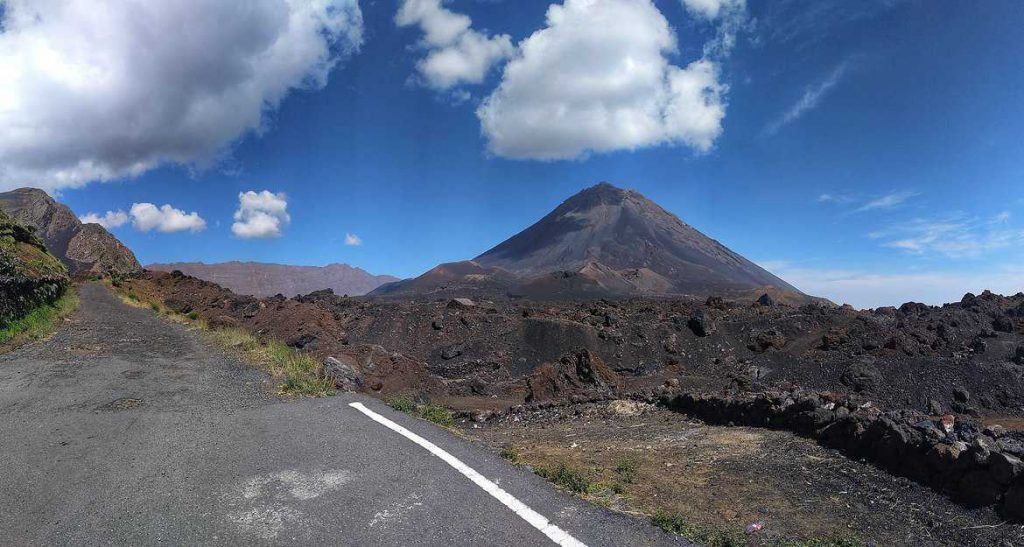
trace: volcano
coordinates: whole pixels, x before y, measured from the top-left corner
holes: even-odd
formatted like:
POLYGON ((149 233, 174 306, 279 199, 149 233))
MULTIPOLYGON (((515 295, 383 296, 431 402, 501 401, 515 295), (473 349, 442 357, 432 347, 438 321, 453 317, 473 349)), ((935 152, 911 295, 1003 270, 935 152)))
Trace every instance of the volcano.
POLYGON ((502 280, 506 295, 539 298, 569 298, 648 295, 703 295, 754 290, 775 290, 802 296, 796 288, 687 224, 638 192, 624 189, 602 182, 572 196, 536 223, 473 259, 456 268, 452 264, 444 265, 445 276, 439 276, 436 268, 417 278, 383 286, 370 294, 428 294, 481 288, 480 280, 487 280, 485 286, 493 289, 497 280, 502 280), (450 274, 463 270, 472 271, 472 275, 460 276, 450 274))

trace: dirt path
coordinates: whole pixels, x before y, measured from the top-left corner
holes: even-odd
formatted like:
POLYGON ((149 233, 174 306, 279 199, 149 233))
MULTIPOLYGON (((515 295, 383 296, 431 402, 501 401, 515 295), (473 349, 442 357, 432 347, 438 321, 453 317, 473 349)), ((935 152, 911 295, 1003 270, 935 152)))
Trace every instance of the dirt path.
POLYGON ((553 535, 519 515, 439 457, 349 405, 355 401, 425 439, 573 537, 589 545, 645 545, 682 543, 644 523, 576 500, 522 469, 512 467, 496 456, 431 425, 394 412, 370 397, 342 395, 325 399, 286 400, 272 396, 265 376, 208 346, 199 335, 143 309, 126 307, 97 283, 82 286, 80 309, 53 338, 0 356, 0 542, 12 544, 392 544, 546 544, 553 535))

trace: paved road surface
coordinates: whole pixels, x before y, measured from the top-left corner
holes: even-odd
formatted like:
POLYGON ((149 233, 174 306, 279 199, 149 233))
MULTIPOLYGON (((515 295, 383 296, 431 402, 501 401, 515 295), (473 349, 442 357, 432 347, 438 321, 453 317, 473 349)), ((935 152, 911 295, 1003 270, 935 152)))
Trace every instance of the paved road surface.
POLYGON ((0 357, 0 544, 134 544, 551 545, 548 537, 439 457, 349 405, 354 401, 416 433, 482 475, 586 545, 650 545, 682 543, 644 523, 576 500, 527 472, 432 425, 395 412, 374 399, 356 395, 296 400, 273 397, 266 377, 210 347, 197 335, 146 310, 125 306, 98 284, 81 288, 82 308, 53 338, 0 357))

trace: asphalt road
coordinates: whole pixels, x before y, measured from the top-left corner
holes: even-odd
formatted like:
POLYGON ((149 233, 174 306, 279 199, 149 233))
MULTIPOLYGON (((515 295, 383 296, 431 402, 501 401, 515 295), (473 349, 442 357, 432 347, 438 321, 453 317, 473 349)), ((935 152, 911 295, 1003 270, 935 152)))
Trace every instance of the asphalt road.
POLYGON ((206 344, 200 335, 156 316, 152 311, 125 306, 99 284, 81 287, 82 308, 51 338, 0 357, 0 545, 61 544, 132 544, 551 545, 551 539, 442 458, 349 405, 356 401, 437 446, 579 541, 588 545, 637 545, 684 544, 641 521, 582 502, 488 452, 433 425, 396 412, 371 397, 344 394, 324 399, 289 399, 272 396, 267 377, 206 344))

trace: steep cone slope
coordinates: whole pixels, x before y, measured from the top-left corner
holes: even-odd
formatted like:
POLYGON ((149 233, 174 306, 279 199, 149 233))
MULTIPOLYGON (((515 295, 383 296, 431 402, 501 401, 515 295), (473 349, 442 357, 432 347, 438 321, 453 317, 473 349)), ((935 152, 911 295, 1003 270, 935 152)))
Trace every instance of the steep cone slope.
POLYGON ((72 274, 87 273, 102 275, 134 273, 142 268, 133 253, 103 227, 96 224, 83 224, 67 206, 57 202, 44 191, 32 188, 23 188, 0 194, 0 208, 20 224, 33 227, 51 253, 62 260, 72 274))
POLYGON ((573 196, 535 224, 474 259, 479 265, 500 268, 525 277, 533 277, 556 271, 577 271, 594 268, 595 263, 616 271, 642 269, 670 281, 673 292, 698 293, 718 289, 739 289, 769 286, 799 292, 794 287, 693 228, 637 192, 618 188, 602 182, 573 196))
POLYGON ((618 188, 607 183, 600 183, 573 196, 535 224, 472 260, 441 265, 416 278, 382 286, 370 294, 438 296, 466 293, 489 294, 540 299, 593 298, 616 296, 728 293, 755 298, 765 291, 785 293, 801 300, 808 298, 794 287, 701 233, 637 192, 618 188))

